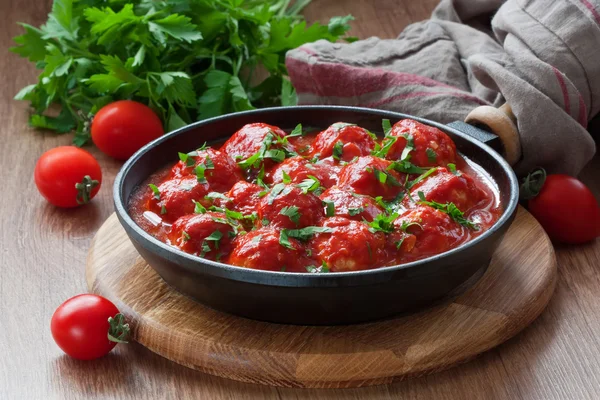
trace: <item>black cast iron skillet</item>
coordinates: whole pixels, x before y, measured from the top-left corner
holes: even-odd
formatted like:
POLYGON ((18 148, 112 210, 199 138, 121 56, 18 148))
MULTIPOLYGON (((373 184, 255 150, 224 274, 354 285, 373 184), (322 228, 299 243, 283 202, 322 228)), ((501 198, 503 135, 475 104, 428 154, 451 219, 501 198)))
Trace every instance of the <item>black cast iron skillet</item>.
POLYGON ((514 218, 518 199, 518 182, 511 168, 498 153, 482 142, 502 147, 495 135, 461 122, 446 125, 400 113, 350 107, 324 106, 303 106, 266 109, 237 113, 198 122, 165 135, 142 148, 127 161, 116 178, 114 189, 115 208, 119 219, 137 250, 168 284, 180 291, 213 308, 240 316, 273 322, 299 324, 345 324, 379 319, 426 305, 463 290, 485 272, 495 249, 514 218), (374 132, 381 132, 381 122, 385 117, 393 122, 405 118, 411 118, 443 130, 454 140, 460 152, 484 168, 498 186, 503 213, 497 223, 479 237, 453 250, 422 260, 401 265, 364 271, 321 274, 277 272, 247 269, 204 259, 182 252, 156 239, 144 231, 132 220, 127 211, 129 198, 139 184, 155 171, 177 160, 178 152, 192 151, 205 142, 221 142, 247 123, 262 122, 278 126, 284 129, 293 129, 297 123, 323 129, 336 122, 354 123, 374 132))

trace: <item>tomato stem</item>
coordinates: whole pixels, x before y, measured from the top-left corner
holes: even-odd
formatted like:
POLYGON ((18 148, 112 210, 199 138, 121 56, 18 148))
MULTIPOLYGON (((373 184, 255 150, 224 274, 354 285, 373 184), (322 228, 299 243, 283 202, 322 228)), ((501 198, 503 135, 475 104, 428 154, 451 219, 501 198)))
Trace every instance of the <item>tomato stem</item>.
POLYGON ((539 167, 531 171, 525 178, 522 183, 520 187, 520 196, 522 200, 528 200, 538 196, 546 180, 547 174, 543 168, 539 167))
POLYGON ((87 204, 91 199, 91 193, 93 189, 99 185, 99 180, 93 180, 89 175, 85 175, 81 182, 75 184, 75 187, 77 190, 76 200, 79 205, 87 204))
POLYGON ((120 312, 113 317, 108 317, 109 326, 109 330, 107 336, 109 341, 120 343, 128 343, 126 339, 130 332, 130 328, 128 323, 125 323, 125 318, 120 312))

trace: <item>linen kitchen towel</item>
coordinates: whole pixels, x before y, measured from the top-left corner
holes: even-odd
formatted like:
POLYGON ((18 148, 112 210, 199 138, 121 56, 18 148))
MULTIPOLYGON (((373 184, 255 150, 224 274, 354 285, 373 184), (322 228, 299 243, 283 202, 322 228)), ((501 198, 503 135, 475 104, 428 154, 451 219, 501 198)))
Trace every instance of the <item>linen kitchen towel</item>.
POLYGON ((464 119, 469 112, 481 105, 499 106, 508 102, 516 116, 522 149, 522 158, 514 167, 520 175, 537 166, 544 166, 550 173, 561 172, 576 175, 595 153, 595 143, 586 130, 588 121, 600 111, 600 0, 510 0, 506 2, 495 0, 443 0, 434 11, 430 20, 410 25, 395 39, 372 38, 347 44, 318 41, 288 52, 286 62, 291 80, 297 91, 300 104, 323 104, 352 105, 391 110, 419 116, 445 123, 464 119))

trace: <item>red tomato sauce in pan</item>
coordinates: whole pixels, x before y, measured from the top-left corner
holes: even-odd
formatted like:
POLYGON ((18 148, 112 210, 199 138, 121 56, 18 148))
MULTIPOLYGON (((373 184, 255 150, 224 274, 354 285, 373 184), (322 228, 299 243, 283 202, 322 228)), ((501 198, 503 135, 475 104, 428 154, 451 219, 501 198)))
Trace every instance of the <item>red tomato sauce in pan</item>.
POLYGON ((277 127, 261 123, 248 124, 240 129, 218 149, 204 146, 192 152, 179 154, 180 161, 152 175, 136 191, 130 200, 129 212, 138 225, 158 239, 187 253, 241 267, 275 271, 323 273, 364 270, 400 264, 440 254, 471 240, 489 229, 501 215, 496 187, 481 168, 458 154, 454 143, 443 131, 406 118, 393 125, 382 139, 355 124, 337 123, 320 132, 303 135, 300 127, 289 133, 277 127))

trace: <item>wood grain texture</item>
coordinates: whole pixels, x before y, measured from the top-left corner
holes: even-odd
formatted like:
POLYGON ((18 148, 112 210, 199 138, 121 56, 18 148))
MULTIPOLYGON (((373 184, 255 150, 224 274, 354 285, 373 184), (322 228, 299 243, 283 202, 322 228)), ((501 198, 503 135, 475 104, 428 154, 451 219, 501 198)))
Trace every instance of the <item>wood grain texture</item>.
MULTIPOLYGON (((21 21, 36 25, 44 22, 51 5, 51 0, 1 0, 0 5, 0 75, 3 81, 0 96, 0 158, 2 195, 0 241, 0 329, 5 335, 0 343, 0 399, 20 400, 87 399, 309 399, 313 400, 368 399, 462 400, 467 399, 534 399, 547 400, 600 398, 600 276, 600 240, 581 246, 557 246, 558 280, 554 295, 542 315, 519 335, 468 363, 436 374, 387 385, 356 389, 308 389, 278 388, 242 383, 212 376, 175 364, 135 343, 118 347, 105 358, 92 362, 81 362, 64 357, 51 338, 49 324, 54 309, 69 297, 86 291, 84 266, 91 239, 113 211, 111 186, 120 164, 91 149, 103 167, 104 181, 99 194, 89 206, 75 210, 59 210, 46 204, 35 189, 32 173, 37 157, 50 148, 70 142, 71 138, 35 131, 27 127, 27 109, 25 104, 13 101, 12 97, 22 87, 35 81, 37 74, 32 65, 7 51, 13 37, 22 32, 15 22, 21 21)), ((438 0, 314 0, 306 14, 312 19, 326 20, 331 16, 351 13, 357 18, 352 34, 363 38, 373 35, 390 38, 395 36, 408 24, 428 17, 438 0)), ((582 180, 600 197, 600 159, 598 155, 581 174, 582 180)), ((600 122, 590 126, 600 138, 600 122)))
POLYGON ((233 316, 207 308, 172 289, 159 276, 138 254, 114 213, 100 228, 91 245, 87 260, 86 275, 89 290, 113 301, 131 323, 133 336, 136 341, 154 352, 180 364, 215 375, 246 382, 288 387, 344 388, 384 384, 445 369, 467 360, 503 342, 522 330, 540 314, 550 299, 556 280, 556 261, 552 245, 539 224, 528 212, 520 208, 516 218, 492 259, 489 269, 477 284, 452 302, 413 314, 371 323, 333 327, 299 326, 266 323, 233 316))

